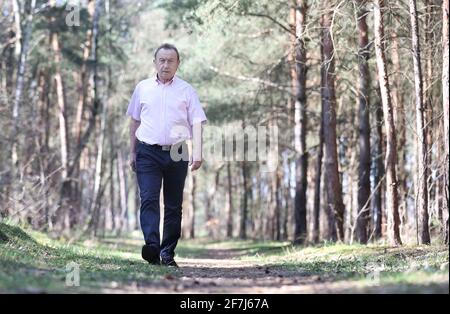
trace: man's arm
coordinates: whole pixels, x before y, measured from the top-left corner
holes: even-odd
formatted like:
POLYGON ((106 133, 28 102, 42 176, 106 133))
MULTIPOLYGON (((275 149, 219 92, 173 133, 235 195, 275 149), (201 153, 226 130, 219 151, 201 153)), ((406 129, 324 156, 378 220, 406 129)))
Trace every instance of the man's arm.
POLYGON ((130 124, 130 159, 129 163, 132 170, 136 172, 136 142, 137 140, 135 134, 137 129, 140 125, 141 122, 132 118, 131 117, 130 124))
POLYGON ((192 144, 193 148, 192 155, 192 163, 191 171, 194 171, 198 169, 201 165, 203 160, 202 155, 202 136, 203 130, 201 121, 197 123, 194 123, 193 128, 193 139, 192 144))

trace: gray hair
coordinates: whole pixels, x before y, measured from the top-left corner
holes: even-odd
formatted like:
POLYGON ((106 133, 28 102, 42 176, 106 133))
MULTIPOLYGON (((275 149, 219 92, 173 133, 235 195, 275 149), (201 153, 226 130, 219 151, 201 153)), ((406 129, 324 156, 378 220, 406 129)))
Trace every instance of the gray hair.
POLYGON ((160 45, 156 50, 154 54, 154 58, 156 59, 157 53, 162 49, 170 50, 174 50, 176 52, 178 61, 180 60, 180 56, 177 48, 173 45, 168 43, 163 43, 165 44, 160 45))

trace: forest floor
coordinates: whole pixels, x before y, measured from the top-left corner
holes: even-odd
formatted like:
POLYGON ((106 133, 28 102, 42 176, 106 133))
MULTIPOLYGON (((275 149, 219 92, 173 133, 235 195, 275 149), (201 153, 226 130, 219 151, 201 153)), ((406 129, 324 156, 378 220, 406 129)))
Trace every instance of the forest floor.
POLYGON ((177 269, 150 265, 141 259, 142 238, 140 232, 121 237, 107 237, 100 239, 80 241, 69 245, 65 240, 50 239, 45 234, 23 229, 9 224, 0 223, 0 293, 225 293, 241 294, 278 293, 449 293, 449 247, 444 245, 391 247, 380 245, 360 245, 326 244, 310 247, 295 247, 286 242, 245 241, 180 240, 176 260, 181 268, 177 269), (79 286, 73 276, 78 267, 79 273, 79 286))

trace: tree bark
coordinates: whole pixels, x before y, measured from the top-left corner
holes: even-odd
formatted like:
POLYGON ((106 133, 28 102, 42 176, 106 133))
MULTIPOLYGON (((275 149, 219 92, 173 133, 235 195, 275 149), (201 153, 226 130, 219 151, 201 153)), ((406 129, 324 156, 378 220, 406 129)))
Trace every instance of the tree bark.
POLYGON ((326 174, 326 172, 324 172, 323 181, 322 200, 323 198, 323 207, 326 218, 325 220, 326 224, 326 228, 324 228, 324 236, 323 238, 329 241, 335 242, 338 239, 337 230, 335 219, 335 215, 332 211, 331 207, 328 204, 328 195, 329 195, 327 190, 328 188, 328 178, 326 174))
POLYGON ((415 95, 416 118, 417 136, 416 140, 417 144, 417 153, 416 184, 416 209, 419 213, 419 238, 420 244, 430 244, 430 236, 428 222, 429 218, 428 209, 428 187, 427 182, 428 176, 427 127, 425 123, 425 108, 423 100, 423 80, 421 68, 421 62, 419 36, 419 31, 417 18, 416 1, 410 0, 409 3, 411 27, 413 61, 414 67, 415 95))
MULTIPOLYGON (((383 185, 381 181, 383 181, 385 174, 383 160, 383 149, 384 145, 383 140, 383 130, 382 126, 383 122, 383 112, 380 95, 379 96, 375 104, 375 114, 376 136, 374 149, 373 172, 373 188, 375 189, 372 201, 372 211, 374 219, 373 220, 374 229, 373 231, 375 239, 380 239, 383 235, 382 225, 383 219, 383 185)), ((377 93, 380 94, 379 87, 377 88, 377 93)))
MULTIPOLYGON (((50 35, 50 41, 53 52, 54 62, 55 68, 54 79, 56 86, 57 97, 57 101, 59 109, 58 115, 59 119, 59 128, 60 144, 61 164, 62 168, 61 173, 63 182, 67 179, 68 161, 68 139, 66 109, 66 101, 64 85, 63 79, 60 66, 62 61, 61 50, 58 33, 53 31, 52 31, 50 35)), ((53 15, 50 19, 52 24, 51 28, 54 29, 55 27, 56 20, 53 15)), ((56 8, 56 0, 51 0, 50 3, 52 8, 56 8)))
POLYGON ((344 241, 344 206, 342 198, 342 189, 339 175, 336 139, 336 116, 335 79, 334 56, 334 46, 331 33, 332 11, 330 0, 326 0, 324 6, 326 11, 323 16, 323 29, 322 40, 323 50, 322 75, 324 75, 324 87, 322 91, 324 94, 324 137, 326 153, 325 166, 325 171, 327 178, 328 206, 334 217, 337 233, 337 237, 339 241, 344 241))
POLYGON ((14 5, 14 10, 16 29, 16 36, 15 50, 18 55, 18 65, 17 78, 14 98, 12 112, 12 123, 13 125, 11 139, 12 147, 11 154, 12 152, 11 161, 12 161, 11 168, 11 181, 14 185, 17 178, 16 170, 18 166, 17 139, 19 120, 19 113, 23 97, 24 79, 27 66, 27 60, 32 30, 33 17, 36 4, 36 0, 31 0, 30 13, 29 13, 26 20, 25 31, 25 35, 22 46, 20 41, 22 36, 19 7, 17 1, 13 1, 14 5))
MULTIPOLYGON (((78 145, 79 145, 81 138, 81 128, 83 115, 89 86, 87 66, 89 57, 91 53, 92 41, 93 32, 91 27, 88 27, 86 34, 86 39, 84 44, 83 53, 83 57, 82 64, 80 72, 80 79, 78 89, 78 102, 76 115, 75 126, 75 132, 74 137, 78 145)), ((89 15, 89 21, 93 23, 93 19, 95 11, 95 0, 88 0, 87 11, 89 15)))
POLYGON ((392 42, 391 56, 394 72, 392 76, 393 78, 391 94, 394 116, 394 121, 396 128, 397 144, 397 169, 399 205, 399 214, 403 223, 407 223, 408 219, 407 212, 407 190, 406 157, 406 120, 405 103, 402 90, 403 90, 402 64, 399 55, 399 41, 397 33, 399 28, 398 24, 394 24, 391 30, 391 44, 392 42))
POLYGON ((60 43, 58 34, 55 30, 57 21, 55 17, 57 8, 56 4, 56 0, 50 0, 50 6, 52 10, 50 18, 50 45, 53 52, 54 73, 53 78, 55 85, 57 102, 59 110, 58 112, 59 128, 60 153, 61 163, 61 184, 59 204, 60 211, 57 216, 61 222, 62 231, 68 231, 71 226, 71 220, 70 213, 72 212, 71 207, 70 194, 71 196, 71 183, 69 179, 68 169, 69 151, 69 140, 66 106, 67 106, 63 76, 61 72, 61 65, 62 59, 60 43))
POLYGON ((127 190, 125 174, 124 165, 125 167, 124 159, 121 152, 117 151, 117 165, 118 171, 117 169, 119 179, 119 183, 120 209, 120 213, 117 226, 117 230, 119 235, 124 231, 129 231, 128 220, 128 208, 127 204, 128 204, 127 190))
POLYGON ((399 228, 400 221, 398 209, 398 186, 396 174, 396 166, 397 162, 396 151, 396 132, 394 123, 393 110, 389 87, 389 79, 386 68, 386 62, 384 46, 384 30, 383 17, 382 13, 384 9, 384 0, 374 0, 374 6, 375 48, 376 54, 378 73, 383 110, 384 122, 386 129, 386 159, 385 163, 386 175, 386 202, 388 217, 388 237, 391 245, 402 245, 399 228))
POLYGON ((323 136, 324 131, 323 128, 323 104, 322 106, 322 111, 320 115, 319 141, 317 152, 316 168, 315 177, 314 197, 313 212, 313 225, 312 230, 313 228, 312 239, 313 243, 318 243, 320 235, 320 214, 321 200, 320 196, 321 192, 322 168, 323 150, 323 141, 324 143, 323 136))
POLYGON ((296 42, 294 47, 295 51, 295 72, 296 78, 294 81, 295 107, 295 125, 294 129, 295 137, 295 147, 298 157, 296 160, 296 183, 295 206, 295 220, 294 243, 299 244, 305 243, 307 236, 307 221, 306 217, 307 213, 306 204, 307 178, 308 156, 306 149, 306 132, 307 128, 306 117, 306 74, 307 70, 306 61, 306 50, 304 38, 305 34, 305 28, 307 9, 307 0, 296 0, 297 7, 294 8, 296 16, 295 23, 296 42))
MULTIPOLYGON (((109 161, 111 182, 110 183, 110 200, 111 228, 112 230, 116 230, 116 223, 115 218, 116 220, 115 205, 115 196, 116 194, 114 173, 115 157, 115 150, 112 138, 114 136, 113 132, 109 132, 110 140, 110 153, 109 157, 110 159, 109 161)), ((112 121, 110 125, 110 131, 112 128, 112 121)))
MULTIPOLYGON (((424 27, 425 39, 421 54, 421 59, 424 65, 423 78, 423 95, 424 117, 424 124, 426 127, 426 135, 425 139, 428 148, 427 152, 427 178, 426 176, 428 191, 428 210, 430 223, 433 221, 432 216, 434 214, 440 226, 443 226, 439 218, 437 203, 439 198, 437 194, 440 180, 439 178, 434 179, 431 173, 437 170, 436 164, 439 162, 439 149, 437 142, 437 136, 435 139, 435 134, 438 134, 439 127, 439 123, 435 123, 433 102, 433 56, 434 40, 432 39, 433 29, 436 22, 436 11, 431 0, 425 0, 425 23, 424 27)), ((420 19, 416 14, 416 18, 419 20, 418 27, 420 27, 420 19)))
MULTIPOLYGON (((49 136, 50 122, 49 106, 50 81, 48 78, 48 72, 45 68, 44 70, 39 70, 38 79, 38 92, 39 98, 38 102, 39 120, 38 129, 40 130, 37 142, 37 149, 39 165, 40 182, 42 190, 46 189, 47 183, 46 172, 47 174, 48 163, 47 159, 49 152, 48 140, 49 136)), ((43 202, 42 207, 44 208, 43 213, 44 219, 41 219, 38 228, 41 229, 49 230, 51 226, 49 216, 49 196, 47 193, 43 193, 43 202)))
MULTIPOLYGON (((88 66, 89 59, 91 52, 93 37, 93 26, 88 26, 86 33, 86 39, 84 45, 82 63, 79 76, 78 89, 78 101, 75 119, 73 135, 76 144, 75 147, 79 147, 81 143, 81 134, 83 122, 83 117, 85 109, 88 92, 90 84, 88 79, 89 77, 88 66)), ((89 0, 87 6, 88 17, 89 24, 92 24, 95 11, 95 0, 89 0)), ((75 200, 82 197, 79 192, 79 183, 75 181, 73 184, 73 199, 75 200)), ((72 177, 79 177, 81 163, 79 160, 74 166, 72 177)), ((81 201, 75 201, 75 207, 80 210, 81 201)), ((112 26, 108 25, 109 29, 112 26)), ((80 182, 81 178, 79 178, 80 182)))
MULTIPOLYGON (((21 23, 20 8, 18 0, 12 0, 12 4, 14 16, 15 39, 14 50, 15 57, 20 61, 21 60, 22 46, 22 30, 21 23)), ((35 4, 36 3, 32 4, 34 10, 35 5, 35 4)))
POLYGON ((445 243, 449 244, 449 169, 449 128, 449 56, 449 0, 443 0, 442 7, 443 19, 442 48, 443 52, 442 77, 443 112, 444 135, 445 143, 444 141, 445 150, 444 183, 444 192, 443 190, 444 206, 447 216, 445 226, 445 243))
MULTIPOLYGON (((366 21, 367 11, 362 6, 358 11, 359 45, 359 50, 358 52, 359 60, 359 148, 358 181, 358 212, 356 222, 356 232, 357 240, 361 243, 367 243, 368 237, 368 224, 370 217, 370 208, 368 200, 371 193, 370 184, 370 166, 371 162, 370 149, 370 133, 369 106, 370 78, 368 61, 370 54, 369 50, 368 29, 366 21)), ((361 5, 365 5, 363 1, 361 5)))
POLYGON ((213 183, 209 188, 207 195, 207 199, 205 208, 205 212, 206 226, 209 236, 212 237, 215 235, 215 227, 216 223, 215 214, 215 206, 216 208, 215 200, 220 178, 220 172, 225 164, 222 164, 214 170, 214 179, 213 183))
POLYGON ((241 213, 241 217, 239 233, 239 238, 242 239, 246 239, 247 237, 247 232, 246 228, 247 220, 247 216, 248 210, 247 206, 248 178, 248 171, 246 161, 241 161, 241 165, 243 184, 242 206, 241 213))
POLYGON ((227 222, 226 224, 227 228, 226 235, 228 238, 232 238, 233 234, 233 211, 234 213, 233 206, 233 201, 232 186, 231 167, 230 163, 227 163, 227 205, 228 203, 227 212, 227 222))
POLYGON ((100 195, 99 193, 101 189, 102 179, 104 173, 103 158, 103 149, 105 134, 105 130, 107 110, 107 105, 103 105, 102 112, 100 122, 100 127, 97 146, 97 153, 95 170, 93 195, 91 201, 91 208, 88 212, 92 213, 91 221, 90 225, 91 229, 96 230, 98 225, 99 220, 100 202, 100 195))
POLYGON ((274 198, 274 204, 275 224, 275 240, 280 241, 281 239, 281 184, 281 172, 278 166, 276 170, 273 174, 272 179, 273 189, 272 194, 274 198))
POLYGON ((90 73, 90 81, 89 85, 92 86, 91 93, 92 104, 91 109, 91 113, 85 132, 80 136, 80 140, 78 141, 69 164, 67 173, 71 177, 75 171, 86 146, 92 133, 96 126, 96 121, 101 105, 97 96, 98 68, 97 62, 98 50, 99 27, 100 11, 102 4, 102 0, 95 1, 95 5, 92 30, 91 61, 93 69, 90 73))
POLYGON ((282 239, 286 241, 289 237, 289 231, 291 207, 291 169, 290 164, 291 162, 289 157, 286 157, 287 177, 287 185, 283 187, 284 206, 283 227, 282 239))

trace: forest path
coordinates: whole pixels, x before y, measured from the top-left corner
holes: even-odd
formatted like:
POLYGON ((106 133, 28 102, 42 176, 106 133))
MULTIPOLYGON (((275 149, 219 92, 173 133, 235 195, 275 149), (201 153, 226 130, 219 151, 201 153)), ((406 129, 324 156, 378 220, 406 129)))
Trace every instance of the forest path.
MULTIPOLYGON (((149 281, 134 282, 130 285, 125 285, 111 290, 105 289, 104 292, 127 293, 184 293, 203 294, 214 293, 247 294, 331 293, 398 293, 418 291, 422 293, 448 293, 448 278, 443 276, 425 281, 418 285, 410 286, 404 283, 383 283, 379 281, 375 273, 364 274, 362 270, 358 278, 358 271, 353 272, 354 276, 341 277, 340 271, 329 271, 329 265, 324 264, 315 271, 302 267, 302 260, 279 263, 278 259, 292 251, 292 246, 287 242, 217 241, 194 240, 196 241, 180 241, 176 259, 179 269, 168 268, 169 272, 160 278, 149 281)), ((167 269, 163 266, 152 266, 144 264, 143 267, 151 267, 167 269)), ((330 263, 338 257, 339 253, 331 258, 330 263)), ((412 254, 408 252, 399 254, 412 254)))
POLYGON ((220 241, 208 239, 180 240, 176 250, 176 260, 180 268, 150 265, 141 258, 142 236, 140 232, 119 236, 115 235, 84 239, 71 244, 62 239, 54 239, 43 233, 22 229, 17 226, 0 223, 0 293, 150 293, 197 294, 220 293, 243 295, 307 293, 449 293, 449 253, 448 246, 443 245, 390 247, 382 244, 366 245, 327 243, 309 247, 293 246, 288 242, 244 240, 233 239, 220 241))
POLYGON ((116 292, 166 293, 243 293, 247 294, 276 293, 298 293, 331 292, 330 289, 339 289, 330 282, 323 282, 320 276, 312 276, 299 271, 285 269, 284 267, 266 265, 265 263, 257 263, 238 259, 240 255, 239 251, 231 249, 208 249, 195 258, 178 258, 177 262, 180 267, 171 274, 166 274, 164 278, 147 283, 135 283, 123 289, 115 290, 116 292))

